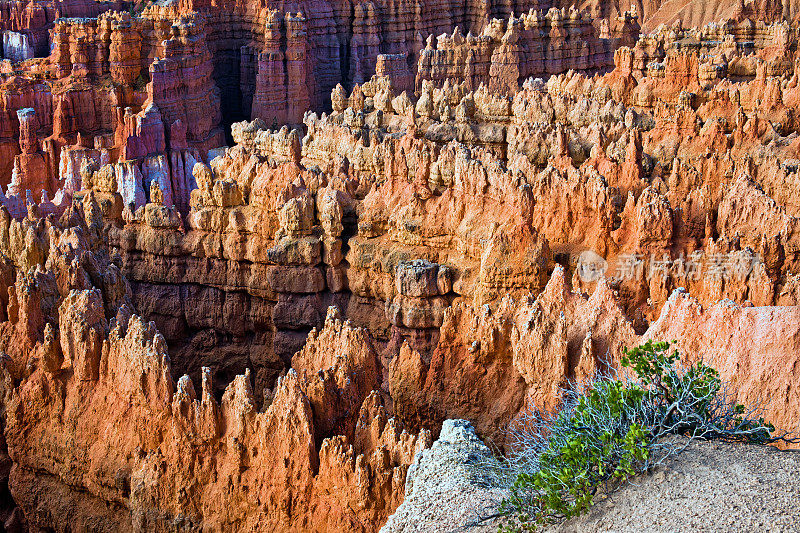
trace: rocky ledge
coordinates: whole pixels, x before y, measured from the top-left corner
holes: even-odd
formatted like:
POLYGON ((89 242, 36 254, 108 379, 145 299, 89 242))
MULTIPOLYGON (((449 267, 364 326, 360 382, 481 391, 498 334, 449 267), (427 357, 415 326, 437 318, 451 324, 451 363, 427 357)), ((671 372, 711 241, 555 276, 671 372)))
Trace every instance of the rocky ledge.
MULTIPOLYGON (((616 491, 597 495, 595 504, 586 515, 543 530, 548 533, 589 533, 599 531, 612 531, 618 533, 692 531, 716 532, 765 530, 788 533, 796 530, 800 507, 797 496, 800 491, 800 451, 781 451, 771 447, 717 442, 695 442, 650 473, 636 477, 616 491)), ((408 471, 405 500, 384 526, 381 533, 444 532, 495 532, 500 524, 499 519, 484 520, 498 500, 506 496, 501 490, 484 488, 472 465, 491 452, 480 440, 469 422, 462 420, 446 420, 442 427, 442 432, 431 448, 418 453, 408 471)))

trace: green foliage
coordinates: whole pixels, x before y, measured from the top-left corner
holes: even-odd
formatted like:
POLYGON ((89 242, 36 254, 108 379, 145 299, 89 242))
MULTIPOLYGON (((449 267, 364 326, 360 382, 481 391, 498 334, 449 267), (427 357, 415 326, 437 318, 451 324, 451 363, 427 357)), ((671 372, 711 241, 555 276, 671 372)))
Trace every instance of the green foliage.
POLYGON ((649 342, 624 352, 622 366, 631 370, 637 379, 599 377, 587 386, 565 392, 564 405, 559 413, 549 416, 538 413, 532 421, 536 428, 522 436, 523 451, 508 461, 507 471, 514 476, 509 492, 499 511, 512 519, 501 531, 533 530, 540 525, 577 516, 589 509, 598 490, 624 481, 631 476, 644 472, 660 461, 682 449, 666 437, 679 435, 694 439, 720 438, 761 443, 772 442, 773 427, 761 418, 752 418, 743 405, 729 401, 718 372, 700 361, 687 366, 680 363, 680 355, 669 342, 649 342))
POLYGON ((622 366, 633 370, 642 386, 647 390, 649 400, 661 415, 659 424, 653 427, 651 431, 655 437, 663 428, 673 428, 673 433, 689 430, 695 425, 707 420, 709 416, 709 408, 721 389, 722 383, 716 370, 706 365, 701 361, 691 365, 683 372, 676 371, 680 356, 676 350, 670 351, 670 343, 648 341, 643 345, 624 351, 622 366), (684 413, 680 411, 682 402, 690 401, 693 416, 678 420, 684 413), (680 427, 674 428, 676 421, 680 427))
POLYGON ((143 69, 135 79, 133 83, 133 88, 138 91, 144 89, 149 81, 149 77, 143 69))
POLYGON ((606 481, 624 479, 636 473, 635 465, 648 457, 647 435, 643 427, 629 416, 629 406, 641 404, 647 392, 639 386, 628 387, 621 381, 599 381, 595 387, 579 398, 573 409, 562 411, 555 420, 556 430, 538 458, 540 468, 532 473, 520 472, 510 491, 510 496, 503 504, 500 512, 512 512, 527 509, 541 509, 534 516, 525 511, 516 515, 520 523, 529 526, 557 519, 564 519, 579 515, 591 506, 598 486, 606 481), (597 423, 599 413, 614 424, 597 423))
POLYGON ((718 393, 721 387, 721 381, 716 370, 706 365, 702 361, 690 366, 685 373, 675 372, 675 366, 681 357, 677 351, 670 352, 670 343, 648 341, 642 345, 629 350, 625 350, 622 359, 622 366, 632 369, 636 374, 643 386, 651 388, 657 394, 663 394, 663 399, 668 402, 674 402, 678 396, 677 391, 684 390, 692 390, 700 397, 712 397, 718 393))

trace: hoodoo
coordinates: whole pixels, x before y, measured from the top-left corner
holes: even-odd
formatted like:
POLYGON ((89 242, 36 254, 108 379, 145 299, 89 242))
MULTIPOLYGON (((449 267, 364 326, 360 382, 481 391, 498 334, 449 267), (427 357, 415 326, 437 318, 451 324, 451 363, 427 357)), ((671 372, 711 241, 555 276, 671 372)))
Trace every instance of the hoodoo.
POLYGON ((707 524, 791 524, 797 506, 762 505, 747 480, 760 460, 773 480, 787 479, 800 422, 800 7, 794 0, 651 2, 528 0, 304 0, 300 1, 0 0, 0 462, 0 528, 10 532, 334 531, 377 532, 569 528, 631 530, 675 531, 677 517, 649 520, 627 480, 636 477, 652 492, 676 479, 663 498, 686 498, 707 524), (741 517, 714 517, 720 498, 703 494, 723 477, 742 505, 741 517), (746 452, 714 440, 772 445, 746 452), (616 511, 601 502, 619 496, 616 511))

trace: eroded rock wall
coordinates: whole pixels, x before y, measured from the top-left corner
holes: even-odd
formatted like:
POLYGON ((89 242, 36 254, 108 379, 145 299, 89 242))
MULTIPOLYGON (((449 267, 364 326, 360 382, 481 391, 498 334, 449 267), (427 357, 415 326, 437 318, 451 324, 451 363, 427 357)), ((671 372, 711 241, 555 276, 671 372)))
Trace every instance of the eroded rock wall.
POLYGON ((699 29, 663 28, 637 40, 637 13, 595 21, 576 11, 495 3, 459 6, 376 2, 267 6, 172 2, 148 5, 136 15, 113 13, 54 21, 51 55, 3 66, 0 168, 9 172, 0 200, 0 341, 2 378, 0 472, 15 502, 1 516, 23 527, 150 531, 186 529, 377 530, 403 499, 406 469, 448 418, 470 419, 480 436, 505 447, 506 429, 526 407, 557 407, 562 387, 618 366, 622 349, 650 338, 675 340, 688 359, 702 358, 717 367, 743 401, 765 400, 768 416, 786 428, 798 424, 795 366, 798 317, 797 90, 796 33, 790 24, 746 24, 745 19, 699 29))
POLYGON ((379 390, 382 378, 376 367, 377 356, 366 333, 348 323, 333 307, 320 331, 313 331, 304 349, 295 356, 294 367, 254 398, 250 370, 233 378, 218 398, 209 368, 202 369, 197 388, 189 375, 174 379, 166 342, 155 326, 132 313, 129 285, 100 245, 104 207, 93 192, 57 219, 5 221, 3 252, 19 251, 16 268, 31 268, 8 285, 7 321, 2 323, 2 390, 6 452, 13 462, 8 482, 12 496, 32 527, 155 530, 207 527, 226 529, 269 525, 273 530, 324 529, 373 531, 401 502, 406 470, 417 450, 430 444, 429 433, 409 434, 386 413, 379 390), (27 229, 25 242, 14 237, 27 229))
MULTIPOLYGON (((69 177, 61 170, 62 152, 69 146, 108 151, 111 162, 135 161, 146 182, 154 166, 169 174, 174 187, 191 180, 187 171, 196 161, 209 162, 210 151, 231 142, 224 134, 238 120, 261 118, 270 126, 301 126, 306 110, 329 110, 329 94, 339 82, 349 86, 366 82, 377 72, 390 78, 402 89, 421 91, 422 81, 465 80, 475 84, 494 80, 492 90, 511 93, 526 76, 580 70, 595 72, 609 69, 613 50, 632 39, 637 24, 617 25, 598 40, 598 23, 581 12, 550 9, 550 4, 509 2, 469 3, 302 2, 298 4, 230 2, 172 2, 136 4, 130 11, 112 2, 2 4, 9 8, 3 16, 5 56, 10 58, 3 74, 5 100, 0 119, 0 186, 8 188, 14 171, 13 157, 21 152, 13 138, 19 131, 18 110, 33 108, 38 118, 34 140, 41 145, 37 155, 19 162, 12 192, 24 204, 27 189, 38 203, 41 189, 57 204, 77 190, 66 182, 78 180, 77 169, 69 177), (444 43, 456 25, 470 33, 457 54, 429 48, 433 37, 444 43), (513 13, 530 13, 517 20, 513 13)), ((184 214, 188 209, 188 192, 174 201, 184 214)))

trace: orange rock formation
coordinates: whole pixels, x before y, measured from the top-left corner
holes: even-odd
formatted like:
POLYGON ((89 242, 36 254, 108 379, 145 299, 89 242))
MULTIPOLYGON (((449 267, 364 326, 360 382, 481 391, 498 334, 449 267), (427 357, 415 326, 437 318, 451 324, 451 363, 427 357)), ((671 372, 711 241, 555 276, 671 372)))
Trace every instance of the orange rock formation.
MULTIPOLYGON (((619 364, 621 350, 647 339, 675 340, 684 353, 717 366, 742 401, 763 401, 770 420, 787 429, 800 424, 800 394, 795 386, 800 357, 800 204, 797 200, 800 96, 797 28, 770 2, 737 7, 728 20, 700 27, 675 24, 637 35, 666 16, 661 5, 586 4, 587 12, 544 2, 198 2, 0 2, 0 25, 7 36, 0 76, 0 490, 0 517, 8 530, 174 531, 179 530, 377 531, 403 500, 407 468, 449 417, 469 419, 482 437, 503 448, 506 428, 526 406, 557 406, 561 388, 619 364)), ((703 23, 728 7, 696 13, 683 22, 703 23)))

